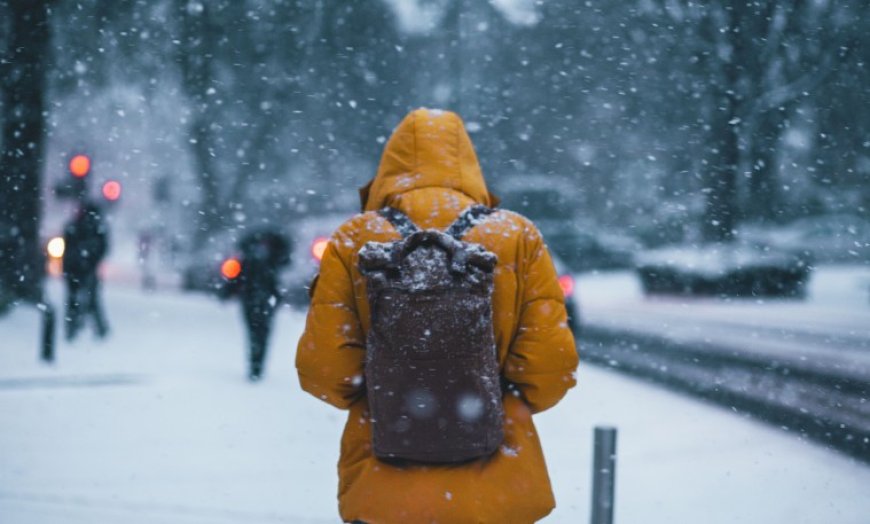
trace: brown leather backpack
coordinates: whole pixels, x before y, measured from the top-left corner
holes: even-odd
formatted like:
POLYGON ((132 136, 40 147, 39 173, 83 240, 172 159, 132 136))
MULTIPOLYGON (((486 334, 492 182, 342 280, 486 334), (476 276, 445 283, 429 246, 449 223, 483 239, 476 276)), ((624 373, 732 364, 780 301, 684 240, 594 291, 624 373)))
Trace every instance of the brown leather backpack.
POLYGON ((445 232, 419 229, 405 214, 391 207, 379 211, 402 235, 403 239, 388 243, 369 242, 359 251, 359 268, 367 280, 367 294, 371 312, 371 327, 367 336, 365 373, 368 400, 372 419, 374 453, 378 458, 437 463, 461 462, 486 456, 494 452, 503 441, 503 412, 499 371, 492 322, 493 271, 497 262, 496 256, 479 245, 461 241, 462 236, 493 211, 483 206, 472 206, 461 213, 459 217, 445 232))

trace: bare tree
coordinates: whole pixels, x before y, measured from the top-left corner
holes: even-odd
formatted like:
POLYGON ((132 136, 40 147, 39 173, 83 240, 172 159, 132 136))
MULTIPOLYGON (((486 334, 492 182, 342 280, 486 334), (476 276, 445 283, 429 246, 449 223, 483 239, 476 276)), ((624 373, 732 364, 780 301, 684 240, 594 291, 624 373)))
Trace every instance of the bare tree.
POLYGON ((737 223, 744 218, 776 218, 781 212, 776 165, 780 140, 787 121, 801 102, 812 99, 817 89, 832 77, 842 59, 842 50, 851 48, 851 44, 835 32, 835 11, 842 8, 833 3, 801 1, 786 3, 772 1, 719 0, 707 3, 685 2, 662 2, 659 9, 668 15, 665 19, 687 29, 685 43, 696 74, 703 82, 704 118, 707 137, 704 153, 706 208, 702 230, 707 240, 726 241, 731 239, 737 223), (748 173, 745 202, 740 200, 740 173, 748 173))
POLYGON ((199 187, 200 197, 196 231, 194 237, 195 244, 201 247, 212 233, 220 229, 225 219, 225 211, 222 207, 219 187, 216 142, 219 129, 216 116, 219 97, 216 75, 219 30, 211 4, 194 0, 176 0, 175 5, 180 21, 180 38, 178 48, 178 57, 182 78, 182 87, 190 101, 189 136, 193 158, 195 175, 199 187))

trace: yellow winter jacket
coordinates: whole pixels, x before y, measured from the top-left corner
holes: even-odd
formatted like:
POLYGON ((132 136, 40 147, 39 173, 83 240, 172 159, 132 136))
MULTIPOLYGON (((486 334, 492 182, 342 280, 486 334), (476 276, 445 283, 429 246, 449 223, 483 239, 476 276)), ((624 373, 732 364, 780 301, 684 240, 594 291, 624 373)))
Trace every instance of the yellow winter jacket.
POLYGON ((314 396, 349 412, 341 444, 338 497, 340 514, 345 521, 360 520, 370 524, 403 523, 531 523, 547 515, 555 505, 544 458, 531 415, 555 405, 575 383, 574 371, 579 361, 572 334, 567 326, 563 297, 552 262, 539 232, 530 221, 515 213, 499 210, 471 231, 462 240, 478 243, 498 256, 493 299, 493 321, 499 361, 504 379, 517 386, 520 395, 505 394, 505 440, 499 451, 491 457, 457 465, 413 465, 397 467, 373 457, 364 376, 365 342, 370 320, 364 280, 357 268, 357 252, 368 241, 388 242, 400 238, 394 228, 374 211, 386 206, 398 207, 422 228, 445 228, 468 206, 477 203, 493 206, 496 202, 487 189, 470 139, 460 118, 453 113, 421 109, 408 114, 387 143, 376 177, 361 193, 364 212, 346 222, 334 233, 323 257, 304 332, 298 344, 296 363, 302 387, 314 396))

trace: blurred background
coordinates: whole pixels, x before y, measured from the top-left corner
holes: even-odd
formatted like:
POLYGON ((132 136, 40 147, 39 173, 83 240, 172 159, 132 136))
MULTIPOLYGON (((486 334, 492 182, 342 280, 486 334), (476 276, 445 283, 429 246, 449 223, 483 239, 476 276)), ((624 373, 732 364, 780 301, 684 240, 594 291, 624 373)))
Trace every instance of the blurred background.
MULTIPOLYGON (((307 305, 307 289, 331 231, 359 210, 357 188, 372 178, 390 131, 413 107, 453 109, 465 119, 490 189, 510 208, 535 220, 554 256, 582 359, 599 369, 581 364, 580 392, 562 410, 573 422, 541 422, 550 460, 568 463, 586 449, 590 424, 608 421, 637 431, 627 451, 638 469, 627 474, 619 510, 651 523, 651 507, 667 522, 866 522, 867 497, 851 490, 870 481, 870 32, 868 0, 744 1, 338 0, 0 0, 0 334, 0 417, 7 439, 0 438, 0 509, 21 522, 54 522, 50 507, 82 512, 81 522, 108 522, 136 506, 173 520, 181 507, 204 522, 235 518, 330 522, 332 482, 307 487, 288 511, 282 493, 258 488, 211 514, 198 506, 228 488, 194 465, 168 467, 202 474, 144 499, 131 495, 143 485, 120 474, 144 441, 177 447, 180 436, 140 427, 127 445, 98 447, 117 451, 92 479, 70 455, 87 456, 94 424, 128 419, 132 404, 175 391, 173 424, 187 425, 188 382, 217 395, 230 414, 245 411, 243 400, 285 409, 272 382, 255 391, 233 378, 245 348, 238 313, 215 300, 228 275, 221 272, 247 233, 268 227, 288 238, 291 252, 278 278, 282 302, 273 343, 273 379, 296 389, 291 357, 307 305), (105 216, 111 248, 100 270, 112 336, 101 341, 55 342, 51 315, 62 321, 61 248, 50 246, 83 201, 95 201, 105 216), (662 471, 665 478, 708 478, 681 498, 652 489, 644 471, 662 471), (69 392, 111 393, 125 391, 83 431, 68 413, 86 414, 94 406, 69 392), (736 441, 744 451, 703 470, 686 450, 702 447, 705 460, 736 441), (836 516, 806 507, 801 490, 837 498, 836 516), (42 439, 72 427, 70 448, 63 452, 42 439), (786 478, 795 484, 762 495, 757 479, 786 478), (83 487, 97 483, 123 502, 113 506, 83 487), (625 392, 651 399, 644 419, 625 392), (708 492, 721 491, 743 502, 739 511, 708 492), (695 512, 719 500, 719 518, 695 512), (673 496, 681 500, 677 514, 662 507, 673 496), (297 509, 321 496, 320 510, 297 509)), ((587 511, 588 466, 584 461, 553 477, 564 481, 554 522, 573 522, 587 511)), ((245 450, 234 465, 256 456, 260 443, 216 410, 212 422, 236 428, 201 448, 202 463, 223 456, 231 444, 245 450)), ((337 447, 336 415, 298 398, 302 418, 324 419, 304 432, 304 445, 337 447)), ((292 466, 243 474, 299 488, 292 466)), ((311 466, 317 479, 333 471, 329 455, 311 466)), ((213 410, 204 400, 190 409, 213 410)), ((147 401, 145 413, 163 413, 147 401)))
MULTIPOLYGON (((91 155, 95 177, 121 180, 128 195, 116 227, 134 231, 153 221, 171 239, 193 247, 215 232, 262 220, 280 221, 332 211, 354 212, 358 204, 352 189, 371 178, 391 129, 411 107, 425 106, 455 109, 467 121, 486 175, 495 190, 545 178, 558 197, 542 188, 526 203, 527 213, 571 217, 593 236, 611 234, 652 247, 668 243, 727 239, 742 226, 782 226, 807 218, 837 215, 827 226, 868 216, 868 90, 866 2, 716 2, 709 5, 676 1, 578 2, 403 0, 353 1, 113 2, 84 0, 50 2, 43 27, 28 26, 8 1, 0 6, 7 85, 17 46, 25 42, 37 59, 40 74, 23 79, 44 90, 45 126, 42 196, 48 228, 55 213, 52 185, 67 176, 67 161, 77 151, 91 155), (556 211, 547 199, 560 200, 556 211)), ((3 121, 13 118, 13 102, 6 96, 3 121)), ((855 240, 868 241, 865 223, 855 240)))

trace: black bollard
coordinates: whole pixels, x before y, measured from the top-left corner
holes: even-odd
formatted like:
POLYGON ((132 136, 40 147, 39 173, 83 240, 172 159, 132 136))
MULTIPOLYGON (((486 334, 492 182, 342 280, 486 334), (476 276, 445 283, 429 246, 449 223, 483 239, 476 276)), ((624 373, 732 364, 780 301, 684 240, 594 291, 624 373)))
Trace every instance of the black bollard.
POLYGON ((594 453, 591 520, 591 524, 613 524, 615 475, 616 443, 617 429, 610 427, 596 427, 594 431, 594 453))
POLYGON ((55 316, 53 307, 47 303, 40 303, 37 307, 43 314, 41 345, 41 359, 45 362, 50 363, 54 361, 55 331, 55 316))

